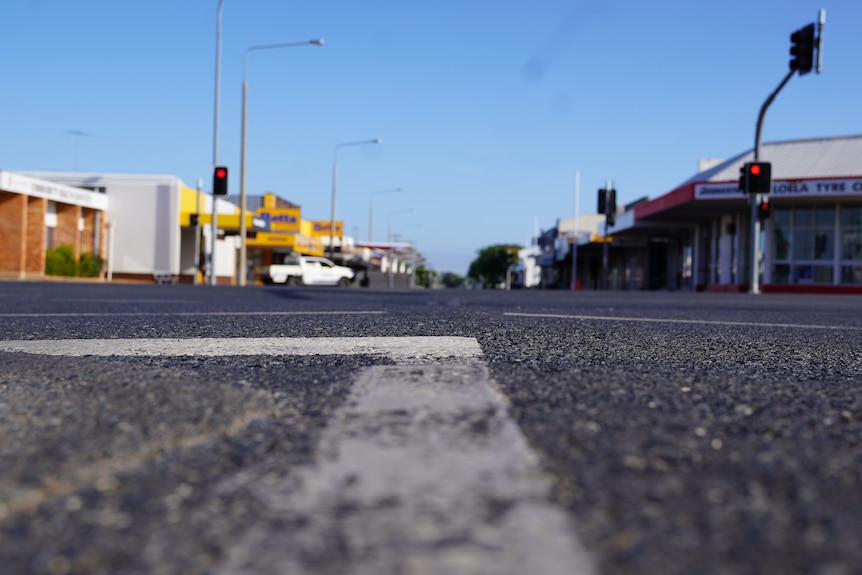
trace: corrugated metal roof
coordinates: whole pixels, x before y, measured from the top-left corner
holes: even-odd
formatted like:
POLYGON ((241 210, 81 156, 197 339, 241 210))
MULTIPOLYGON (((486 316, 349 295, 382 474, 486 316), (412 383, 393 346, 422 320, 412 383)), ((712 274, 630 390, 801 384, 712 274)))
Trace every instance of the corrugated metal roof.
MULTIPOLYGON (((765 143, 761 144, 759 161, 772 162, 772 180, 810 179, 840 177, 862 177, 862 135, 806 139, 765 143)), ((711 182, 738 181, 740 174, 740 169, 745 162, 753 161, 753 149, 695 175, 681 185, 685 185, 694 182, 711 182)))

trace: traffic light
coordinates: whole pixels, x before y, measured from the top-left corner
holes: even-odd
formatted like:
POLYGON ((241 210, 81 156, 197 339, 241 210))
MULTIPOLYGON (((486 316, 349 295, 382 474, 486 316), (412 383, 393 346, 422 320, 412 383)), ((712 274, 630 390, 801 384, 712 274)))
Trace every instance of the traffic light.
POLYGON ((769 218, 771 214, 769 200, 762 200, 758 205, 758 219, 762 222, 769 218))
POLYGON ((815 36, 815 25, 812 23, 792 33, 790 38, 792 43, 790 50, 791 57, 790 64, 790 69, 798 71, 801 76, 811 71, 814 62, 815 36))
POLYGON ((607 191, 606 220, 607 224, 612 226, 615 222, 616 206, 616 189, 611 189, 607 191))
POLYGON ((768 162, 749 162, 743 165, 740 181, 740 188, 750 194, 768 194, 771 190, 771 164, 768 162))
POLYGON ((598 213, 606 215, 606 220, 608 225, 613 225, 615 220, 616 206, 616 193, 615 189, 603 189, 598 189, 598 213))
POLYGON ((197 227, 199 223, 199 215, 195 213, 194 214, 190 214, 190 227, 197 227))
POLYGON ((213 181, 213 195, 228 195, 228 168, 224 166, 218 166, 214 168, 213 181))

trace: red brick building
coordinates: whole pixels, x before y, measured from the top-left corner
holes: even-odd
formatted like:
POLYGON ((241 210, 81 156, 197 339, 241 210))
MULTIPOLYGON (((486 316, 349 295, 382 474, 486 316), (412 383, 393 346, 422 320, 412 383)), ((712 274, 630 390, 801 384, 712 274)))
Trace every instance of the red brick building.
POLYGON ((106 249, 105 218, 104 214, 108 204, 107 196, 97 190, 89 190, 68 186, 0 170, 0 269, 0 278, 15 279, 42 279, 45 275, 45 263, 46 251, 64 245, 71 246, 76 260, 83 254, 104 258, 106 249))

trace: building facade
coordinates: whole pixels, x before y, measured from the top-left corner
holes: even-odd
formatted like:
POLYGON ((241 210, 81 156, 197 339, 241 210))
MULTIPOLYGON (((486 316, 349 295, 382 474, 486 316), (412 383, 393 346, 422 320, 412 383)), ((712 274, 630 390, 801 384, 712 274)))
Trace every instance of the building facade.
POLYGON ((108 199, 103 190, 86 190, 6 171, 0 171, 0 257, 0 278, 15 279, 41 279, 45 277, 46 253, 60 246, 69 246, 76 261, 83 255, 104 258, 107 245, 105 212, 108 208, 108 199))
MULTIPOLYGON (((862 135, 766 143, 761 147, 759 160, 772 163, 772 189, 769 195, 769 216, 762 223, 761 237, 762 255, 756 263, 762 292, 829 293, 862 293, 862 135)), ((619 216, 607 232, 614 241, 639 238, 643 244, 642 253, 625 258, 624 267, 638 270, 646 280, 643 289, 678 289, 720 291, 748 291, 751 283, 753 259, 752 238, 752 210, 749 199, 739 188, 740 169, 747 162, 753 161, 753 151, 748 151, 729 160, 717 162, 663 196, 638 203, 619 216)))

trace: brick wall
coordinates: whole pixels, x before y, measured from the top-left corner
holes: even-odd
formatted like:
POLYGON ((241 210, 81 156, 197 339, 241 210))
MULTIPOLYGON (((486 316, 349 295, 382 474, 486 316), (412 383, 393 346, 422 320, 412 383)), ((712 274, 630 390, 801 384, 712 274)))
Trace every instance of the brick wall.
POLYGON ((81 254, 80 235, 78 228, 79 220, 81 213, 81 207, 76 205, 57 203, 57 210, 56 246, 68 245, 72 246, 75 260, 77 260, 81 254))
POLYGON ((25 258, 24 231, 27 221, 26 196, 0 191, 0 238, 0 273, 7 277, 17 277, 21 275, 24 268, 25 258))
POLYGON ((48 201, 43 198, 21 196, 27 203, 27 218, 25 242, 25 255, 26 259, 23 268, 29 275, 44 276, 46 248, 45 243, 45 223, 48 201))

